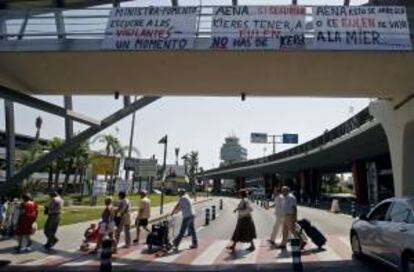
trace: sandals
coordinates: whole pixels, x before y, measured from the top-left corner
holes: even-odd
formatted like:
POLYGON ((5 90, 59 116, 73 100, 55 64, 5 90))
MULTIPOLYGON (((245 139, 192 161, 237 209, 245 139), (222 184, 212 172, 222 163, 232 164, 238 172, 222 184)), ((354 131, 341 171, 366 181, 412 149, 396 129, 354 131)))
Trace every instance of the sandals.
POLYGON ((234 253, 235 251, 235 246, 228 246, 225 248, 231 252, 229 253, 234 253))
POLYGON ((251 247, 247 248, 247 250, 252 252, 256 250, 256 247, 254 246, 249 246, 251 247))

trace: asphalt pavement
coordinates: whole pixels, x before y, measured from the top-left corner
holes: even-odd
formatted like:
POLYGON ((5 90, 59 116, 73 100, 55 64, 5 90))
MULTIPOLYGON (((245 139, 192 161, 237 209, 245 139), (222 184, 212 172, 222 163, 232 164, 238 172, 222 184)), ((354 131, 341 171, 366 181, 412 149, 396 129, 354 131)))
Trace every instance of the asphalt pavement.
MULTIPOLYGON (((234 230, 238 216, 233 211, 239 200, 230 198, 224 198, 223 210, 219 209, 219 197, 214 199, 200 204, 196 206, 196 226, 199 242, 199 248, 192 250, 188 249, 192 241, 188 236, 181 242, 179 253, 169 253, 149 251, 144 243, 135 245, 128 249, 119 249, 112 259, 113 271, 292 271, 292 257, 290 248, 284 251, 271 247, 267 242, 273 226, 274 220, 273 209, 267 210, 254 204, 253 216, 257 232, 256 251, 252 252, 247 251, 248 244, 239 244, 235 254, 229 254, 225 249, 234 230), (205 211, 208 207, 211 211, 213 205, 216 205, 216 219, 205 225, 205 211)), ((349 231, 353 221, 352 217, 341 214, 333 214, 326 211, 305 207, 299 207, 299 218, 307 218, 324 233, 329 241, 322 251, 309 241, 306 247, 302 252, 303 271, 335 271, 339 268, 345 271, 359 272, 366 271, 388 271, 388 269, 369 260, 359 261, 353 260, 348 240, 349 231)), ((7 271, 97 271, 100 263, 99 255, 93 255, 83 254, 75 250, 70 252, 57 252, 51 255, 28 261, 8 267, 7 271)), ((172 221, 171 237, 177 234, 182 217, 178 216, 172 221)), ((145 241, 144 236, 140 241, 145 241)))

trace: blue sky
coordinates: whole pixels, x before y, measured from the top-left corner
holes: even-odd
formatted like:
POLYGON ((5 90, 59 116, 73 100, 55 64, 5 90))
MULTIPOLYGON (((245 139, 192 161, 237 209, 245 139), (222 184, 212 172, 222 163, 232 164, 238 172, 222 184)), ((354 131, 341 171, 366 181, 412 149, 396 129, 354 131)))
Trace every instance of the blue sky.
MULTIPOLYGON (((326 129, 332 128, 342 122, 350 116, 350 111, 355 113, 368 105, 369 99, 333 98, 259 98, 247 97, 246 101, 242 102, 239 97, 165 97, 137 113, 134 144, 141 152, 143 157, 148 157, 155 154, 161 161, 163 149, 157 142, 165 134, 169 135, 168 163, 174 163, 174 147, 180 147, 180 156, 191 150, 199 150, 201 166, 207 169, 219 165, 219 151, 225 137, 233 134, 239 137, 242 145, 248 149, 248 158, 262 157, 264 153, 269 154, 273 148, 269 145, 249 144, 250 132, 265 132, 271 134, 298 133, 300 144, 319 135, 326 129)), ((25 134, 34 135, 35 131, 35 118, 40 115, 44 121, 41 136, 47 138, 64 136, 64 119, 17 104, 15 108, 16 132, 25 134)), ((116 100, 111 96, 75 96, 74 101, 74 110, 96 118, 101 119, 122 106, 122 99, 116 100)), ((101 133, 111 133, 118 136, 124 145, 128 144, 131 117, 127 117, 101 133)), ((239 0, 239 5, 282 5, 291 3, 286 0, 239 0)), ((170 0, 142 0, 129 2, 126 6, 137 5, 141 6, 152 5, 170 5, 170 0)), ((298 3, 304 5, 342 5, 342 0, 319 1, 311 0, 299 0, 298 3)), ((40 98, 59 105, 63 105, 63 97, 55 96, 41 96, 40 98)), ((230 4, 231 0, 226 1, 218 0, 202 0, 202 5, 211 5, 230 4)), ((0 99, 0 130, 5 128, 3 101, 0 99)), ((180 0, 179 5, 199 5, 201 0, 180 0)), ((277 152, 292 147, 292 145, 277 145, 277 152)), ((358 5, 367 2, 366 0, 351 0, 351 5, 358 5)), ((75 125, 75 131, 81 131, 85 126, 75 125)), ((102 146, 95 145, 94 148, 101 150, 102 146)))

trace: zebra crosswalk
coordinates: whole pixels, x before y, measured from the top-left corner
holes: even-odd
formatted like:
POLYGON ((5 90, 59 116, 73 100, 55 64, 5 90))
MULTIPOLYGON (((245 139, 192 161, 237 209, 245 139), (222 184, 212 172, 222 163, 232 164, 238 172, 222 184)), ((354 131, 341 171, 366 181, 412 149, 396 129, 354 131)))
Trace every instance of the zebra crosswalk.
MULTIPOLYGON (((112 256, 112 265, 116 267, 130 265, 134 265, 134 270, 139 271, 159 271, 165 268, 176 268, 182 266, 193 266, 206 267, 229 266, 267 264, 286 264, 292 262, 291 250, 289 246, 286 250, 277 249, 268 244, 265 239, 260 239, 256 240, 256 250, 252 252, 246 250, 246 246, 240 245, 234 254, 227 252, 225 248, 228 244, 227 240, 209 239, 208 238, 200 240, 198 249, 188 249, 191 244, 190 239, 184 239, 178 252, 170 252, 162 254, 148 250, 145 245, 141 244, 132 246, 126 249, 120 247, 117 253, 112 256)), ((310 241, 302 251, 302 262, 322 262, 352 260, 352 252, 347 237, 328 235, 328 241, 323 250, 319 250, 310 241)), ((84 254, 76 252, 63 256, 49 256, 45 258, 31 262, 22 264, 22 266, 52 267, 79 267, 79 271, 84 268, 97 266, 100 264, 99 255, 84 254)))

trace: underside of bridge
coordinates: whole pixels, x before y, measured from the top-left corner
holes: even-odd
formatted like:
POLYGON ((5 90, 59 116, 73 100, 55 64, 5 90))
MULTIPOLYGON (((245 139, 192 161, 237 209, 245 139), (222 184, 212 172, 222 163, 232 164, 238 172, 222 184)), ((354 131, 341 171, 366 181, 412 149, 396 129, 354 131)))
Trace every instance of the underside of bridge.
POLYGON ((0 52, 0 84, 9 88, 31 94, 112 95, 116 90, 123 94, 152 95, 238 96, 242 93, 254 96, 313 96, 336 97, 406 97, 414 88, 412 77, 414 70, 414 54, 410 52, 318 52, 314 51, 260 52, 229 52, 207 51, 169 52, 110 52, 96 51, 78 52, 69 50, 61 52, 0 52))

